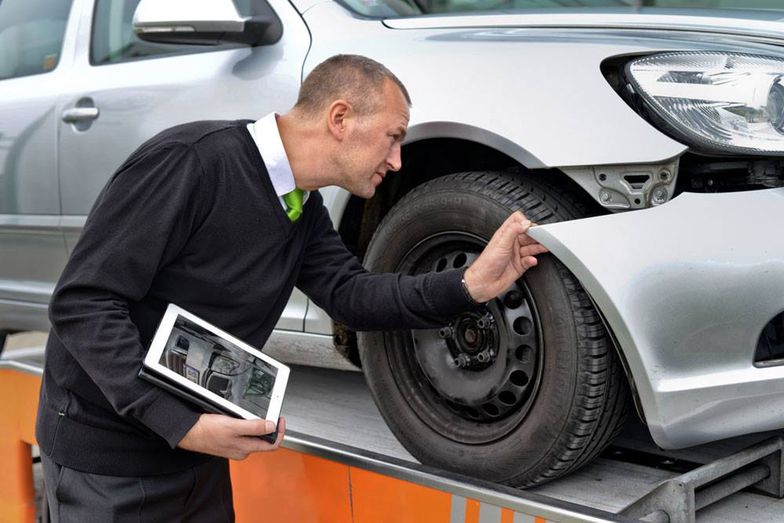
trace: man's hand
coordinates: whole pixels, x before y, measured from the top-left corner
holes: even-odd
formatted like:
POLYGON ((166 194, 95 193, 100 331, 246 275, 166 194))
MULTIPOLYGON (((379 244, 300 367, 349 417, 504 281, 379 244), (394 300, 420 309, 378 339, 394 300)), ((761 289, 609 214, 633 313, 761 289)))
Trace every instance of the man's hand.
POLYGON ((546 248, 528 236, 527 232, 532 224, 521 212, 517 211, 510 215, 498 229, 480 255, 466 271, 464 275, 467 289, 471 296, 478 302, 485 302, 494 298, 510 287, 524 272, 537 264, 535 255, 547 252, 546 248))
POLYGON ((285 420, 282 416, 278 422, 276 442, 272 445, 258 437, 275 431, 275 423, 265 420, 245 420, 217 414, 202 414, 194 425, 179 442, 178 447, 188 450, 236 460, 245 459, 250 453, 275 450, 279 447, 283 439, 285 430, 285 420))

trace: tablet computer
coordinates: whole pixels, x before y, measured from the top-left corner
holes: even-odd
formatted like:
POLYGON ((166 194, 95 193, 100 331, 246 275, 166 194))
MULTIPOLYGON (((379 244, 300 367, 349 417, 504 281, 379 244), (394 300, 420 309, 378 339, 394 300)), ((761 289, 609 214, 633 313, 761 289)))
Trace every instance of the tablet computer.
POLYGON ((277 424, 290 371, 288 367, 264 354, 260 351, 174 304, 169 304, 158 327, 144 361, 140 376, 194 402, 209 411, 229 414, 246 419, 267 419, 277 424))

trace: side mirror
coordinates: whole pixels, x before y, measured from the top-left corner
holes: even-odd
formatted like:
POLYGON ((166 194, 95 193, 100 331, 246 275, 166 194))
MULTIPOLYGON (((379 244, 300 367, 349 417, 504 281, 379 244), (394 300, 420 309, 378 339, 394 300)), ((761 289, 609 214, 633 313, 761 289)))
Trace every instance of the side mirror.
POLYGON ((261 13, 250 17, 241 17, 232 0, 141 0, 136 9, 133 20, 133 30, 140 39, 160 43, 214 45, 231 42, 253 46, 274 44, 282 37, 283 26, 279 18, 266 2, 259 2, 261 13))

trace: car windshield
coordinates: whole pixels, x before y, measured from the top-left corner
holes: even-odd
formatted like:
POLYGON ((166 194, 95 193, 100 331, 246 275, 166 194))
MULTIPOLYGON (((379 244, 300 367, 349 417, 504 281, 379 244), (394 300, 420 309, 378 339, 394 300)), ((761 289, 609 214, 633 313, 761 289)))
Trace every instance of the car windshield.
POLYGON ((363 16, 376 18, 413 16, 465 12, 521 11, 542 9, 555 10, 598 8, 626 8, 634 10, 641 8, 728 9, 763 9, 784 11, 781 0, 338 0, 350 9, 363 16))

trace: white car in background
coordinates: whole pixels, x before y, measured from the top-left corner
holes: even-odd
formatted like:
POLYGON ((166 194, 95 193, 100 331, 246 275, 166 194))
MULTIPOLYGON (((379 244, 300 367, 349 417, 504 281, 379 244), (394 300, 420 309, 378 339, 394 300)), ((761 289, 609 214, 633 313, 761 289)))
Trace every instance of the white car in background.
POLYGON ((363 369, 378 406, 397 438, 422 462, 517 486, 541 483, 584 465, 613 439, 633 403, 659 446, 672 449, 784 425, 784 12, 775 1, 603 0, 539 1, 377 0, 189 0, 3 0, 0 4, 0 330, 47 329, 46 302, 93 202, 108 177, 135 147, 162 129, 188 120, 257 117, 292 107, 302 77, 323 59, 338 53, 364 54, 385 63, 407 85, 414 103, 401 172, 388 176, 373 199, 365 202, 335 188, 322 191, 334 223, 347 244, 371 270, 413 273, 467 266, 508 212, 519 208, 540 225, 531 232, 553 252, 484 311, 467 313, 440 329, 354 335, 300 293, 295 293, 265 350, 290 362, 363 369))

